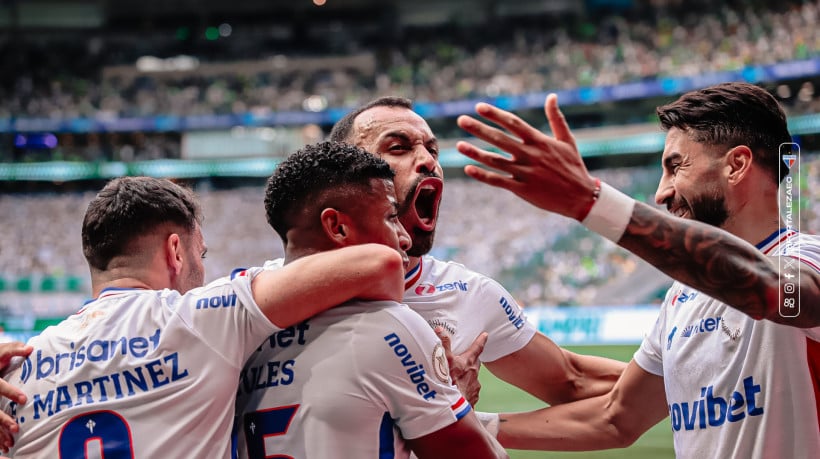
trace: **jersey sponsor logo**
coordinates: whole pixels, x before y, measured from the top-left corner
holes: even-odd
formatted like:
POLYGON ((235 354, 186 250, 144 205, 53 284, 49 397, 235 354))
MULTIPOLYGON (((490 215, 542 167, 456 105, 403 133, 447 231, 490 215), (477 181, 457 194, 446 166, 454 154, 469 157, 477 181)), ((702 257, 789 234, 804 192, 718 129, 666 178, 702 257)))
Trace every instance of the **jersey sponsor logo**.
MULTIPOLYGON (((687 339, 695 335, 714 332, 719 329, 722 319, 719 315, 714 317, 706 317, 699 320, 698 322, 684 326, 678 335, 680 339, 687 339)), ((676 325, 671 331, 667 338, 667 345, 666 349, 670 351, 675 335, 679 329, 676 325)))
POLYGON ((145 357, 150 350, 156 350, 159 344, 161 331, 158 327, 152 335, 129 337, 124 336, 112 339, 96 339, 77 347, 75 342, 69 343, 69 348, 73 351, 48 355, 41 350, 38 350, 22 364, 21 381, 25 384, 33 374, 37 380, 70 372, 81 367, 87 362, 104 362, 120 356, 130 356, 140 358, 145 357))
POLYGON ((698 293, 699 292, 692 292, 688 294, 682 290, 679 290, 673 298, 671 304, 673 307, 677 303, 683 304, 688 301, 694 300, 698 293))
MULTIPOLYGON (((236 278, 237 277, 243 277, 247 276, 247 268, 235 268, 230 274, 229 278, 232 280, 236 278)), ((272 263, 270 262, 266 262, 266 268, 268 263, 272 263)))
POLYGON ((468 291, 468 283, 458 280, 458 281, 436 285, 429 283, 422 283, 417 286, 414 291, 418 296, 431 295, 436 292, 451 291, 461 291, 465 292, 468 291))
POLYGON ((415 293, 420 296, 425 295, 431 295, 436 291, 436 287, 432 284, 428 283, 420 283, 415 289, 415 293))
POLYGON ((508 319, 516 329, 520 329, 524 326, 525 320, 523 311, 519 309, 514 307, 505 297, 500 297, 499 303, 507 316, 508 319))
POLYGON ((214 296, 197 300, 196 305, 196 310, 205 309, 213 309, 235 307, 237 302, 237 296, 234 292, 234 294, 214 296))
POLYGON ((676 333, 678 329, 676 325, 671 331, 667 339, 667 345, 666 350, 670 350, 672 344, 673 338, 676 333))
POLYGON ((417 392, 426 400, 435 399, 436 391, 431 389, 424 376, 426 373, 422 364, 417 363, 414 359, 408 348, 402 343, 400 338, 395 332, 385 336, 384 339, 393 352, 405 368, 411 382, 416 385, 417 392))
MULTIPOLYGON (((282 361, 266 361, 254 366, 246 365, 240 375, 239 393, 249 393, 256 390, 262 390, 272 387, 291 385, 295 378, 295 360, 289 359, 282 361)), ((297 325, 283 329, 273 334, 255 350, 256 354, 268 349, 276 350, 287 348, 294 345, 301 346, 306 345, 307 339, 306 332, 311 328, 307 320, 297 325)), ((249 362, 257 363, 252 357, 249 362)))
POLYGON ((688 338, 696 334, 713 332, 717 330, 721 320, 720 315, 715 317, 707 317, 702 319, 697 323, 686 326, 681 333, 681 338, 688 338))
MULTIPOLYGON (((37 420, 44 416, 50 417, 74 406, 87 405, 104 402, 110 399, 116 400, 157 389, 173 382, 181 380, 189 376, 189 370, 180 365, 179 356, 176 352, 169 355, 152 360, 141 365, 124 369, 119 372, 58 386, 43 393, 34 393, 31 397, 31 406, 33 410, 33 419, 37 420)), ((16 405, 13 401, 9 403, 13 405, 12 412, 16 415, 16 405)), ((21 417, 17 421, 21 423, 25 422, 25 418, 21 417)))
POLYGON ((743 379, 743 387, 724 397, 714 394, 714 384, 701 388, 699 398, 691 402, 681 402, 673 403, 668 406, 673 430, 678 432, 682 429, 686 431, 692 431, 696 429, 706 429, 712 427, 719 427, 728 422, 739 422, 748 417, 764 415, 764 407, 759 404, 758 394, 763 392, 761 385, 755 384, 752 375, 743 379))
POLYGON ((292 345, 306 345, 306 333, 310 328, 309 322, 305 321, 297 325, 283 329, 269 336, 270 337, 256 349, 256 353, 262 351, 266 346, 271 349, 282 348, 286 348, 292 345))

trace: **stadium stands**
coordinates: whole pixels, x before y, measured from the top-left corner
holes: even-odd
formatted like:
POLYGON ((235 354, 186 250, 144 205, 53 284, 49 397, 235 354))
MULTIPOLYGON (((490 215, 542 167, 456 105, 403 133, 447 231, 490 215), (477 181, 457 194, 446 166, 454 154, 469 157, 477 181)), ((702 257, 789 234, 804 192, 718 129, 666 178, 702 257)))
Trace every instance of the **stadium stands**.
MULTIPOLYGON (((446 183, 434 253, 459 262, 493 277, 503 284, 525 305, 553 305, 638 304, 659 300, 657 295, 669 283, 665 277, 621 248, 591 233, 573 221, 534 209, 519 199, 467 179, 449 178, 446 183)), ((87 269, 81 252, 79 229, 86 204, 93 196, 89 193, 38 194, 8 194, 0 194, 0 214, 6 216, 0 224, 4 237, 0 239, 0 304, 13 305, 15 313, 23 314, 29 306, 40 312, 68 314, 81 304, 77 298, 89 292, 87 269), (30 299, 21 302, 19 293, 41 293, 52 300, 30 299), (59 292, 61 296, 49 296, 51 292, 59 292)), ((205 214, 204 234, 210 247, 205 262, 208 280, 227 274, 234 268, 262 264, 265 260, 283 256, 281 243, 264 219, 262 186, 212 190, 206 183, 198 188, 205 214)), ((658 174, 657 166, 596 170, 602 179, 646 202, 652 202, 658 174)), ((809 186, 803 198, 801 220, 805 231, 820 233, 820 156, 805 157, 803 166, 809 186)))
MULTIPOLYGON (((96 167, 100 161, 135 161, 183 157, 187 132, 171 129, 150 133, 137 128, 120 132, 90 132, 87 121, 151 116, 162 125, 180 115, 268 114, 286 110, 321 112, 355 105, 379 95, 405 95, 415 100, 458 104, 475 97, 525 94, 552 89, 590 87, 703 74, 787 61, 804 62, 820 59, 819 0, 800 2, 732 2, 733 7, 718 5, 699 12, 651 7, 625 16, 604 15, 575 18, 561 26, 562 17, 532 18, 510 27, 509 18, 486 30, 461 26, 405 30, 376 43, 357 38, 355 27, 342 24, 324 39, 275 46, 279 28, 237 23, 221 47, 180 39, 179 31, 165 26, 152 35, 124 31, 100 30, 89 39, 62 40, 65 34, 0 38, 0 133, 0 161, 73 160, 96 167), (74 119, 73 132, 56 133, 57 147, 43 154, 20 151, 9 127, 14 120, 39 117, 54 120, 74 119), (134 64, 143 55, 171 58, 185 52, 190 58, 142 61, 143 72, 134 64)), ((448 173, 435 252, 499 279, 525 305, 641 303, 655 300, 667 281, 641 261, 568 220, 534 210, 518 200, 448 173)), ((28 186, 32 193, 0 192, 0 316, 60 316, 72 312, 89 290, 87 269, 80 250, 79 222, 92 193, 34 185, 28 186)), ((205 178, 197 183, 206 214, 204 231, 210 247, 206 264, 209 281, 239 266, 256 265, 282 254, 282 246, 264 221, 261 186, 224 189, 205 178)), ((601 178, 651 203, 658 174, 657 166, 625 168, 635 160, 619 156, 599 163, 601 178)), ((820 75, 767 82, 792 113, 818 113, 820 99, 813 94, 820 75)), ((809 155, 804 168, 809 186, 802 205, 804 229, 820 233, 820 159, 809 155)), ((649 120, 644 108, 655 104, 654 98, 618 106, 603 104, 587 109, 609 113, 608 122, 623 124, 649 120)), ((451 117, 432 126, 441 138, 458 135, 451 117)), ((614 126, 597 133, 599 143, 611 142, 611 132, 624 129, 614 126)), ((310 124, 310 137, 321 137, 322 129, 310 124)), ((801 139, 816 148, 817 138, 801 139)), ((452 147, 452 137, 441 142, 452 147)))
POLYGON ((170 59, 179 48, 171 33, 154 37, 103 34, 88 42, 49 44, 49 50, 35 44, 28 48, 10 40, 0 46, 4 55, 0 101, 0 118, 16 117, 69 118, 83 117, 102 118, 150 115, 197 115, 292 110, 318 111, 331 107, 350 107, 384 94, 407 96, 418 101, 440 101, 622 83, 656 77, 692 76, 759 65, 817 57, 820 37, 816 29, 819 1, 771 6, 767 9, 749 6, 726 7, 680 16, 661 9, 629 20, 621 16, 590 17, 565 27, 549 27, 542 23, 517 25, 511 34, 502 22, 495 29, 441 30, 412 34, 412 39, 390 40, 368 49, 356 42, 353 32, 341 34, 350 41, 343 55, 328 42, 313 43, 314 48, 290 49, 285 57, 280 48, 260 46, 268 36, 256 26, 244 34, 238 24, 226 48, 202 48, 198 56, 188 57, 189 65, 166 72, 141 72, 136 65, 142 51, 170 59))

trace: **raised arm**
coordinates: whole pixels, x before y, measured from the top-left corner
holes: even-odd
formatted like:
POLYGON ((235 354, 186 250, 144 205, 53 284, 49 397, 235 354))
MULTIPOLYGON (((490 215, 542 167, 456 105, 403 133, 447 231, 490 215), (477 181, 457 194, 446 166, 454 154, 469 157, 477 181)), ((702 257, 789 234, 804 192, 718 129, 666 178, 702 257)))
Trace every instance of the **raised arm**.
POLYGON ((767 319, 777 323, 804 328, 820 326, 820 273, 805 263, 800 270, 800 282, 782 276, 793 275, 786 271, 778 272, 777 258, 764 255, 752 245, 729 233, 704 223, 673 217, 642 203, 636 203, 626 230, 618 244, 639 256, 671 277, 696 288, 757 319, 767 319), (779 293, 786 282, 801 286, 798 293, 802 313, 794 317, 781 315, 779 293))
POLYGON ((254 299, 266 316, 278 327, 284 328, 294 325, 330 308, 352 299, 401 301, 404 289, 404 271, 402 257, 396 250, 380 244, 362 244, 302 257, 276 270, 265 271, 256 276, 252 284, 254 299))
MULTIPOLYGON (((606 211, 611 218, 590 228, 609 237, 670 276, 705 293, 757 319, 768 319, 785 325, 806 328, 820 325, 820 273, 805 264, 802 269, 800 283, 793 296, 799 297, 802 310, 796 317, 784 317, 779 313, 778 294, 781 285, 794 280, 782 278, 776 263, 745 241, 719 228, 667 214, 635 201, 604 184, 599 201, 605 198, 611 205, 606 211)), ((483 103, 477 105, 476 110, 479 115, 502 127, 506 132, 467 116, 459 117, 458 124, 466 131, 512 155, 508 157, 479 148, 466 142, 459 142, 457 148, 463 154, 498 171, 492 171, 471 165, 464 168, 469 176, 488 184, 509 190, 537 207, 582 221, 587 217, 594 203, 598 184, 585 167, 566 121, 558 108, 556 95, 549 95, 546 101, 545 109, 554 137, 542 133, 511 113, 483 103)))
POLYGON ((600 396, 530 412, 500 415, 498 439, 505 448, 533 450, 576 451, 617 448, 629 446, 651 427, 668 415, 663 379, 647 372, 632 361, 609 393, 600 396))

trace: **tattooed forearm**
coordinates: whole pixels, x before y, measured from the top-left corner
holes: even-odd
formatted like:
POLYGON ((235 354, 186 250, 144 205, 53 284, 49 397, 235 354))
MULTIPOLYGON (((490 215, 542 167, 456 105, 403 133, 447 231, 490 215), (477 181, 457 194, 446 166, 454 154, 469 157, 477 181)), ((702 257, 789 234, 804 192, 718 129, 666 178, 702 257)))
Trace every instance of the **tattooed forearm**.
POLYGON ((801 327, 816 326, 816 315, 812 311, 793 318, 781 317, 778 311, 779 274, 775 265, 752 245, 729 233, 699 222, 674 218, 641 203, 637 203, 626 231, 619 244, 642 258, 671 277, 703 292, 757 319, 768 319, 789 325, 801 327))

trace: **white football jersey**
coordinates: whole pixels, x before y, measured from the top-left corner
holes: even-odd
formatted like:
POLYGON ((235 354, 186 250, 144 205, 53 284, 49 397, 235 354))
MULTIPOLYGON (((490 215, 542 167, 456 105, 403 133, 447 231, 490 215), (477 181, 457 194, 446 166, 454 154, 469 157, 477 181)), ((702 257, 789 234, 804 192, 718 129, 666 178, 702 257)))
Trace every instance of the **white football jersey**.
MULTIPOLYGON (((820 340, 820 328, 803 329, 782 325, 766 320, 759 321, 679 282, 675 282, 667 294, 656 325, 634 356, 636 363, 648 372, 663 377, 673 432, 675 449, 677 458, 816 458, 820 449, 820 434, 816 398, 819 380, 811 374, 810 362, 817 362, 816 341, 820 340)), ((757 247, 768 255, 786 254, 804 261, 800 268, 820 270, 820 238, 781 229, 757 247)), ((801 305, 804 309, 815 308, 820 305, 801 305)))
MULTIPOLYGON (((451 337, 452 350, 456 355, 465 352, 482 331, 489 332, 488 340, 480 357, 481 362, 491 362, 520 350, 532 339, 536 331, 510 293, 494 280, 486 276, 470 270, 459 263, 440 261, 431 256, 422 256, 418 266, 405 275, 405 293, 402 301, 426 320, 431 327, 441 326, 451 337)), ((266 261, 264 266, 270 270, 282 266, 283 259, 266 261)))
POLYGON ((457 355, 466 351, 480 333, 485 331, 489 333, 488 340, 479 360, 485 362, 491 362, 522 349, 532 338, 536 331, 510 293, 493 279, 470 270, 458 263, 441 261, 429 256, 423 256, 418 266, 406 274, 403 302, 420 315, 433 327, 442 326, 452 338, 452 351, 457 355))
POLYGON ((233 279, 225 278, 182 295, 172 290, 107 289, 78 312, 29 341, 35 350, 30 357, 8 373, 5 378, 28 395, 28 402, 22 406, 4 399, 0 406, 16 420, 20 428, 12 454, 16 458, 138 458, 231 457, 230 437, 236 390, 242 364, 266 338, 279 329, 265 317, 253 299, 250 282, 258 269, 239 272, 233 279))
POLYGON ((336 307, 301 324, 278 332, 263 343, 247 363, 240 379, 237 401, 237 437, 239 458, 291 457, 300 459, 319 458, 349 458, 408 457, 408 452, 400 437, 413 439, 435 432, 455 422, 472 409, 451 382, 445 354, 439 340, 423 319, 402 304, 385 302, 352 302, 336 307))

